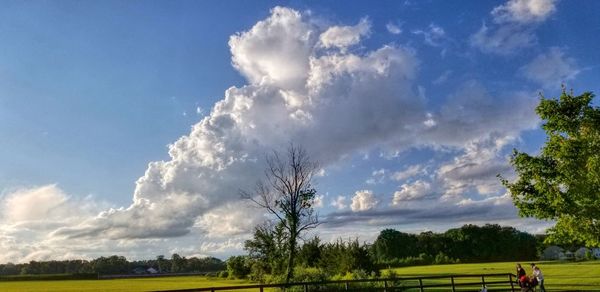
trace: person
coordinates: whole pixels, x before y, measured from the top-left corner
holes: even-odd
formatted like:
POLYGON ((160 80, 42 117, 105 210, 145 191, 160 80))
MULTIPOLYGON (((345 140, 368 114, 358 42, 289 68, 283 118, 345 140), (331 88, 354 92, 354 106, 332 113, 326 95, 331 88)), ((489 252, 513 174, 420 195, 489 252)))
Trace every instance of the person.
POLYGON ((531 265, 533 271, 532 272, 533 278, 534 276, 537 280, 540 288, 540 292, 544 292, 546 291, 544 285, 544 277, 540 269, 533 263, 531 265))
POLYGON ((516 267, 517 271, 517 279, 521 280, 522 278, 526 277, 526 273, 525 271, 522 267, 520 263, 517 263, 516 267))

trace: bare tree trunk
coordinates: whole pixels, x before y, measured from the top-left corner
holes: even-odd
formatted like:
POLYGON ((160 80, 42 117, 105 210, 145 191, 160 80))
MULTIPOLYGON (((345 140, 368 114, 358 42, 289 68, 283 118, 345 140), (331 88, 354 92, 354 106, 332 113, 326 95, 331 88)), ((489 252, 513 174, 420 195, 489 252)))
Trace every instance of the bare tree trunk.
POLYGON ((285 278, 286 283, 290 283, 291 279, 292 281, 294 270, 293 272, 294 267, 294 263, 296 254, 296 245, 297 237, 295 236, 291 236, 289 242, 289 249, 287 266, 286 275, 286 280, 285 278))

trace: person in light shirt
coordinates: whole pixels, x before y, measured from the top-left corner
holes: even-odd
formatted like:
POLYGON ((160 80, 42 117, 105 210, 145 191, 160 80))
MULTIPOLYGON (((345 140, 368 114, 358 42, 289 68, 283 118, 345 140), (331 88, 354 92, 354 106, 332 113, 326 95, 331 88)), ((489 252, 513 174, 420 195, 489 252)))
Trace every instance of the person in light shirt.
POLYGON ((533 263, 531 265, 533 270, 532 275, 536 278, 537 278, 540 288, 540 290, 541 292, 545 292, 546 291, 544 285, 544 278, 542 273, 540 269, 533 263))

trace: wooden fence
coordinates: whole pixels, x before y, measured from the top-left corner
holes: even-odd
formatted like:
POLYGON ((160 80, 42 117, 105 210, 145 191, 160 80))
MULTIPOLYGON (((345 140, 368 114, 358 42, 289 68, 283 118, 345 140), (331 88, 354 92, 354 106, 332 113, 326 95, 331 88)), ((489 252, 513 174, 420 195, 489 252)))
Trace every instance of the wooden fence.
POLYGON ((351 280, 326 281, 322 282, 301 282, 285 284, 264 284, 233 286, 211 287, 189 289, 171 290, 163 290, 160 292, 180 292, 213 291, 248 290, 254 290, 262 292, 267 288, 279 288, 283 290, 291 288, 299 289, 305 292, 314 291, 328 291, 332 290, 337 291, 393 291, 416 290, 422 292, 429 288, 437 288, 436 290, 444 288, 449 288, 446 290, 455 292, 457 289, 469 287, 474 289, 470 291, 478 291, 487 286, 487 291, 511 291, 520 290, 516 281, 516 275, 509 273, 503 273, 501 274, 483 274, 427 276, 417 277, 402 277, 375 279, 351 280), (464 282, 455 280, 477 278, 477 281, 464 282), (372 287, 361 287, 361 284, 371 284, 372 287), (436 280, 436 283, 424 283, 424 281, 436 280), (438 282, 445 279, 449 280, 443 284, 438 282), (336 288, 328 289, 327 286, 336 286, 336 288), (407 281, 411 284, 404 285, 407 281), (502 280, 497 280, 501 278, 505 278, 502 280))

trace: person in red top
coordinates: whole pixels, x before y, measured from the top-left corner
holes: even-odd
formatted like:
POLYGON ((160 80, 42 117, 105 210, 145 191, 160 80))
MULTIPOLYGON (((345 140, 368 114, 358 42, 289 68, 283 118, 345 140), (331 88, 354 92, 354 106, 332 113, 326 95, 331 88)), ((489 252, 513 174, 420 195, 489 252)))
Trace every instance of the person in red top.
POLYGON ((516 270, 517 268, 517 278, 521 286, 528 281, 525 270, 522 268, 521 264, 517 263, 516 270))

